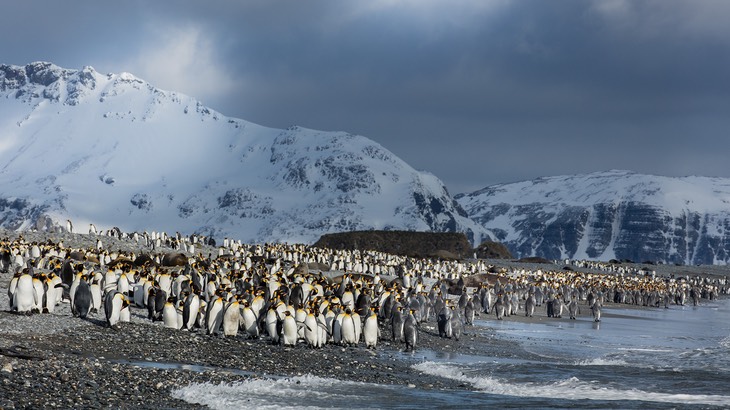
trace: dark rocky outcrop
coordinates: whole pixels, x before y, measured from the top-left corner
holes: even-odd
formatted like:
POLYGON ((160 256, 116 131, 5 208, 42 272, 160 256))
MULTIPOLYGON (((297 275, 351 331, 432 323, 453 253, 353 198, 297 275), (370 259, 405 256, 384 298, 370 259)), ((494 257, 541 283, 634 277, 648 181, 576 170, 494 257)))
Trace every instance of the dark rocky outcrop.
POLYGON ((512 255, 508 248, 504 244, 497 242, 489 241, 485 241, 477 247, 475 251, 477 258, 482 259, 513 259, 512 255))
POLYGON ((472 248, 466 236, 462 233, 419 232, 405 231, 356 231, 323 235, 313 246, 317 247, 346 250, 371 250, 385 252, 398 255, 404 255, 418 257, 439 257, 443 258, 450 257, 455 258, 470 257, 472 253, 472 248))

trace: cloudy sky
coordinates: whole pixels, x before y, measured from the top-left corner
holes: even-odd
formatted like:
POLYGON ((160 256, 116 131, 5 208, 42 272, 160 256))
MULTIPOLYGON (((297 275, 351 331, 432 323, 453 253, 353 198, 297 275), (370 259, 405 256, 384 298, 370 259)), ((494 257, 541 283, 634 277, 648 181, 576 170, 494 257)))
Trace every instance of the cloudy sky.
POLYGON ((673 0, 537 1, 496 0, 242 1, 23 1, 4 1, 0 22, 0 63, 21 65, 42 59, 70 69, 90 65, 103 73, 128 71, 162 89, 184 92, 226 115, 277 128, 299 125, 313 129, 350 131, 375 140, 418 169, 430 171, 442 179, 453 194, 478 189, 491 184, 552 175, 623 169, 662 175, 730 176, 730 1, 673 0))

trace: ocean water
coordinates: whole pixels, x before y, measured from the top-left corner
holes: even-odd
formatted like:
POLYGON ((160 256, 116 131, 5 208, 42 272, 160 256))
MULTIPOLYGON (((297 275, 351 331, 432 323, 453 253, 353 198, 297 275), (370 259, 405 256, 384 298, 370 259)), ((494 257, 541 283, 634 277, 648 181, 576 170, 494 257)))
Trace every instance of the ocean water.
POLYGON ((470 391, 428 390, 413 386, 395 386, 352 382, 308 376, 271 379, 255 379, 239 384, 220 385, 196 384, 174 391, 174 396, 193 403, 205 404, 217 409, 244 408, 463 408, 467 407, 540 408, 730 408, 730 298, 694 307, 642 310, 606 308, 600 324, 585 318, 574 321, 560 319, 526 323, 514 321, 476 321, 477 331, 491 327, 498 338, 522 347, 526 353, 510 358, 476 356, 418 350, 410 357, 416 370, 439 377, 456 380, 468 386, 470 391))

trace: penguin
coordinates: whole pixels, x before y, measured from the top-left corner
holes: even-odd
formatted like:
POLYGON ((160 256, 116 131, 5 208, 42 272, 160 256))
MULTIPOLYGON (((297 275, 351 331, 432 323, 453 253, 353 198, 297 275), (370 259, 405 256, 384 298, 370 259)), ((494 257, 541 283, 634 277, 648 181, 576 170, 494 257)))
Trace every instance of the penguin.
POLYGON ((363 328, 363 336, 366 347, 370 349, 375 349, 377 345, 379 337, 378 316, 375 308, 371 306, 370 312, 365 321, 363 328))
POLYGON ((156 297, 158 290, 155 286, 148 289, 148 296, 146 305, 148 312, 148 318, 154 322, 156 319, 156 310, 155 303, 156 297))
POLYGON ((122 302, 122 307, 120 311, 120 315, 119 322, 127 322, 127 323, 131 321, 131 312, 129 306, 129 301, 125 296, 122 302))
POLYGON ((43 303, 44 299, 45 291, 44 281, 42 280, 40 275, 34 275, 30 273, 33 278, 33 289, 35 293, 34 302, 32 309, 31 309, 33 313, 41 313, 43 309, 43 303))
POLYGON ((210 334, 217 335, 221 326, 223 319, 224 308, 225 308, 223 299, 220 295, 211 300, 207 307, 205 317, 206 333, 210 335, 210 334))
POLYGON ((196 320, 194 324, 194 327, 203 329, 207 329, 206 322, 207 302, 198 295, 200 304, 196 320))
POLYGON ((15 302, 14 298, 16 293, 18 280, 21 275, 21 272, 17 272, 11 279, 9 283, 8 289, 8 293, 9 305, 12 311, 18 310, 16 306, 15 307, 15 302))
POLYGON ((352 319, 355 332, 355 344, 358 344, 361 338, 362 332, 362 321, 360 316, 358 313, 353 311, 351 314, 352 319))
MULTIPOLYGON (((327 334, 326 341, 334 343, 334 325, 336 321, 337 314, 331 309, 327 309, 324 314, 324 320, 325 330, 327 334)), ((341 339, 341 333, 340 336, 341 339)))
POLYGON ((534 293, 530 293, 527 298, 525 302, 525 316, 528 317, 533 317, 535 310, 536 305, 536 301, 534 293))
POLYGON ((91 298, 92 302, 91 309, 91 313, 98 313, 102 306, 102 296, 101 287, 98 281, 93 281, 90 285, 91 298))
MULTIPOLYGON (((153 307, 153 321, 157 321, 162 320, 162 316, 164 305, 167 301, 168 295, 163 289, 157 288, 153 300, 154 303, 151 303, 153 307)), ((148 298, 148 303, 152 302, 148 298)))
POLYGON ((464 311, 464 319, 465 325, 470 326, 474 325, 473 324, 475 315, 475 311, 473 302, 472 298, 469 298, 469 299, 466 303, 464 311))
POLYGON ((354 295, 352 291, 352 286, 348 285, 346 289, 342 295, 340 296, 342 306, 350 309, 351 310, 355 309, 355 302, 354 295))
POLYGON ((164 327, 174 329, 178 329, 180 328, 174 299, 171 297, 169 297, 163 307, 162 318, 164 327))
POLYGON ((281 320, 279 340, 280 344, 287 346, 295 346, 297 341, 297 325, 294 317, 289 310, 283 312, 283 317, 281 320))
POLYGON ((325 315, 319 311, 319 313, 315 312, 316 316, 316 320, 318 328, 318 342, 317 347, 321 348, 326 344, 330 334, 329 335, 328 331, 325 315))
POLYGON ((304 339, 308 346, 312 348, 319 347, 319 335, 320 335, 318 323, 317 318, 314 314, 311 308, 306 311, 307 313, 303 323, 304 329, 304 339))
POLYGON ((340 311, 335 317, 332 324, 332 337, 333 343, 337 345, 342 344, 342 326, 345 314, 345 311, 340 311))
POLYGON ((452 338, 452 322, 451 320, 453 312, 447 301, 444 306, 438 314, 437 319, 437 323, 439 332, 439 336, 443 338, 452 338))
POLYGON ((200 305, 200 297, 194 292, 187 295, 183 307, 183 318, 182 327, 186 330, 191 331, 194 329, 199 311, 200 305))
POLYGON ((72 312, 74 312, 74 316, 77 316, 82 319, 86 319, 91 310, 93 301, 93 297, 90 286, 87 281, 86 276, 82 276, 80 279, 78 284, 75 289, 73 300, 73 307, 72 312))
POLYGON ((83 275, 80 271, 79 273, 76 273, 69 289, 69 299, 71 304, 72 312, 75 316, 77 316, 75 311, 74 310, 74 300, 76 292, 76 288, 77 288, 80 282, 83 275))
POLYGON ((136 307, 146 307, 145 294, 145 289, 148 282, 146 278, 142 277, 140 281, 133 286, 132 294, 133 302, 136 307))
POLYGON ((60 301, 62 296, 63 290, 57 287, 61 282, 61 278, 53 273, 47 278, 46 301, 46 305, 45 307, 48 311, 48 313, 54 313, 55 307, 60 301))
POLYGON ((125 298, 123 294, 119 292, 114 291, 107 293, 104 303, 105 309, 105 313, 107 324, 110 328, 115 329, 118 327, 118 322, 120 321, 121 313, 124 304, 125 298))
POLYGON ((391 317, 392 342, 401 342, 403 339, 403 332, 404 322, 405 318, 403 317, 402 308, 401 306, 397 306, 393 309, 391 317))
POLYGON ((369 313, 369 308, 371 304, 371 300, 370 291, 367 287, 361 293, 357 299, 355 306, 355 311, 358 315, 363 316, 367 316, 369 313))
POLYGON ((94 224, 92 223, 90 223, 89 228, 89 235, 97 235, 97 230, 94 224))
POLYGON ((351 309, 348 307, 345 311, 342 321, 341 329, 342 335, 342 343, 346 345, 357 345, 358 341, 358 332, 357 327, 360 325, 358 320, 357 324, 352 313, 351 309))
POLYGON ((494 311, 498 320, 503 320, 504 317, 506 312, 506 307, 503 301, 502 296, 498 296, 496 301, 494 305, 494 311))
POLYGON ((30 315, 35 304, 37 304, 37 295, 34 288, 32 276, 27 273, 23 273, 18 278, 15 288, 13 298, 12 297, 14 310, 18 312, 30 315))
POLYGON ((468 293, 466 287, 462 287, 461 295, 458 300, 457 305, 460 311, 464 310, 466 306, 466 304, 469 299, 468 293))
POLYGON ((60 276, 63 284, 65 284, 63 297, 70 300, 70 287, 75 279, 75 269, 73 264, 70 260, 66 260, 63 264, 61 269, 60 276))
MULTIPOLYGON (((421 292, 417 298, 420 308, 420 318, 419 323, 422 321, 426 322, 430 320, 431 312, 432 308, 431 303, 426 296, 425 292, 421 292)), ((471 307, 473 310, 473 303, 471 307)))
POLYGON ((591 307, 592 314, 595 322, 600 322, 601 312, 601 307, 599 302, 595 301, 591 307))
POLYGON ((304 322, 307 316, 307 312, 301 304, 296 310, 294 318, 297 325, 297 334, 298 340, 305 340, 305 329, 304 322))
POLYGON ((565 304, 564 304, 562 299, 562 295, 558 295, 558 297, 554 299, 553 304, 553 309, 554 317, 558 318, 562 318, 563 311, 565 310, 565 304))
POLYGON ((73 233, 73 225, 70 219, 67 219, 66 224, 66 231, 69 233, 73 233))
POLYGON ((408 314, 404 322, 403 331, 406 348, 404 349, 407 351, 413 351, 415 350, 418 334, 417 323, 414 315, 415 311, 414 309, 410 309, 408 314))
POLYGON ((443 298, 439 295, 439 297, 438 295, 433 303, 434 314, 436 315, 438 321, 438 315, 441 311, 445 305, 446 303, 443 298))
POLYGON ((256 312, 254 312, 250 305, 249 301, 244 301, 242 311, 242 325, 243 329, 250 338, 257 339, 259 335, 258 317, 256 312))
POLYGON ((166 296, 170 295, 171 297, 172 295, 172 277, 168 274, 160 274, 157 278, 157 282, 160 289, 164 291, 166 296))
MULTIPOLYGON (((457 341, 460 339, 462 331, 462 319, 457 310, 452 315, 450 319, 450 325, 452 337, 457 341)), ((454 308, 452 305, 452 311, 454 308)))
POLYGON ((380 308, 379 313, 381 319, 386 320, 390 320, 392 313, 393 308, 395 301, 395 296, 388 291, 385 291, 381 296, 380 308))
POLYGON ((126 274, 122 273, 123 274, 120 274, 118 280, 117 278, 116 290, 122 293, 126 296, 129 295, 130 285, 129 286, 129 281, 126 274))
POLYGON ((279 339, 280 333, 277 328, 279 323, 279 314, 276 309, 279 304, 282 304, 277 301, 277 303, 272 304, 272 306, 267 310, 265 318, 265 328, 267 333, 271 339, 273 344, 279 344, 279 339))
POLYGON ((103 292, 105 293, 117 290, 117 284, 118 280, 117 275, 115 270, 110 269, 105 273, 104 278, 104 283, 103 292))
POLYGON ((240 326, 242 321, 240 304, 238 300, 234 299, 225 306, 225 310, 223 314, 222 324, 224 336, 237 336, 238 332, 240 326))
POLYGON ((548 297, 546 303, 547 317, 554 317, 555 315, 555 305, 556 299, 555 299, 553 294, 549 292, 548 297))
POLYGON ((569 318, 575 320, 577 315, 579 312, 579 308, 577 300, 573 299, 572 299, 568 306, 569 318))

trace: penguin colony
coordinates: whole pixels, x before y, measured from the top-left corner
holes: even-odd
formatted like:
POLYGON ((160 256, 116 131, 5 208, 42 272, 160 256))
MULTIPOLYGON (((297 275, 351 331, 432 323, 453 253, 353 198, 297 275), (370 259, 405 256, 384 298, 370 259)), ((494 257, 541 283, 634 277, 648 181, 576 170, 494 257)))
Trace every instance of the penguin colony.
POLYGON ((199 236, 186 237, 153 232, 125 234, 116 228, 99 234, 92 225, 88 234, 97 238, 96 245, 87 249, 67 249, 62 242, 29 243, 22 238, 0 240, 0 271, 15 273, 8 285, 10 310, 24 314, 53 313, 58 303, 69 302, 73 316, 83 318, 103 311, 107 326, 114 328, 131 319, 130 308, 146 309, 147 318, 166 327, 215 335, 266 338, 273 343, 288 346, 304 343, 312 348, 320 348, 327 344, 375 348, 380 340, 389 339, 411 351, 416 348, 422 323, 435 320, 440 337, 459 339, 465 326, 471 326, 477 314, 493 314, 499 319, 520 314, 530 317, 544 304, 548 317, 575 319, 581 305, 586 306, 596 321, 600 321, 602 304, 608 302, 667 308, 671 304, 700 303, 700 299, 712 299, 729 292, 730 283, 725 279, 659 277, 634 271, 605 274, 593 274, 565 271, 502 270, 491 276, 482 274, 494 268, 479 260, 467 262, 418 259, 369 251, 338 251, 307 246, 278 244, 248 245, 225 238, 214 256, 195 253, 196 245, 216 246, 212 239, 199 236), (105 249, 102 239, 106 235, 134 241, 151 252, 138 254, 105 249), (309 266, 315 265, 325 272, 345 272, 335 277, 321 273, 309 273, 309 266), (171 253, 158 252, 164 247, 180 251, 171 253))

